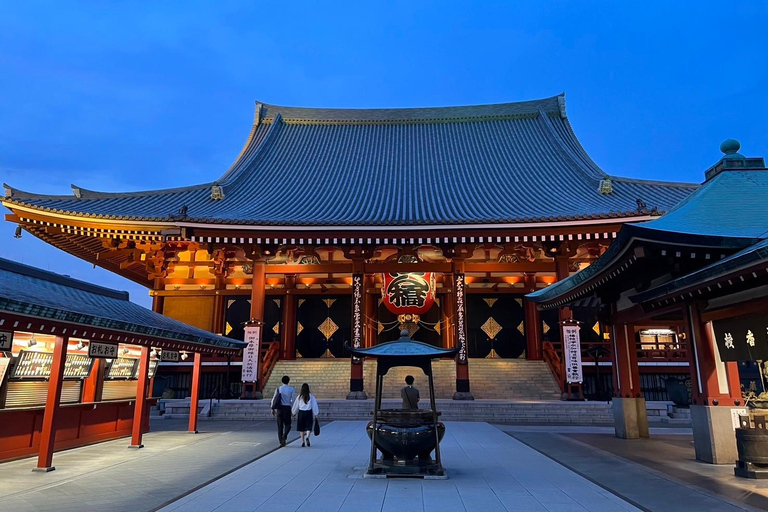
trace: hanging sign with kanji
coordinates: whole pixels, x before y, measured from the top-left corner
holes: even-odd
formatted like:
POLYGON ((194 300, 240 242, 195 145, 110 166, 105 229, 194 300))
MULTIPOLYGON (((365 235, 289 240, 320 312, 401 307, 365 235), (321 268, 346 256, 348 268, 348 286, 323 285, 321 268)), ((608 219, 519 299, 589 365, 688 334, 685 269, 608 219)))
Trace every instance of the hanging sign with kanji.
POLYGON ((435 273, 428 272, 424 273, 383 273, 382 302, 389 311, 397 315, 407 314, 422 315, 429 311, 435 300, 435 273))
POLYGON ((576 324, 565 324, 562 329, 563 333, 566 379, 568 383, 583 383, 581 346, 580 343, 579 326, 576 324))
POLYGON ((99 358, 114 359, 118 358, 118 344, 94 342, 89 342, 88 351, 89 358, 99 358))
POLYGON ((160 355, 160 361, 165 362, 180 362, 180 352, 171 350, 163 349, 160 355))
POLYGON ((244 349, 242 365, 242 382, 256 382, 258 379, 258 355, 260 340, 260 335, 261 325, 247 325, 245 329, 244 341, 249 345, 244 349))
POLYGON ((455 319, 456 333, 459 350, 458 355, 458 364, 467 364, 467 326, 466 313, 465 290, 465 275, 462 273, 457 273, 455 276, 454 288, 455 286, 455 319))
POLYGON ((761 360, 768 360, 768 315, 762 314, 755 314, 720 320, 714 320, 712 324, 720 357, 723 362, 731 362, 761 360))
POLYGON ((13 332, 0 331, 0 351, 12 351, 13 336, 13 332))

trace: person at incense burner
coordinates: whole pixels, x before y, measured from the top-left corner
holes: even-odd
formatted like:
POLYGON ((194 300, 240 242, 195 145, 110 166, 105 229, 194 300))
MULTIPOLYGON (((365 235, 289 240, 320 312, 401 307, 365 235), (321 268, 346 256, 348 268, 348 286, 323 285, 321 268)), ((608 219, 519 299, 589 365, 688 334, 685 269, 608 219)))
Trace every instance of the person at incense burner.
POLYGON ((302 442, 302 447, 311 447, 310 437, 315 419, 319 412, 319 408, 316 399, 310 392, 308 384, 303 383, 298 398, 293 402, 292 411, 293 417, 298 415, 297 422, 297 429, 300 433, 302 442))
POLYGON ((410 375, 405 377, 406 387, 402 388, 401 392, 402 404, 402 409, 418 409, 418 403, 420 398, 418 389, 413 386, 414 381, 414 377, 410 375))

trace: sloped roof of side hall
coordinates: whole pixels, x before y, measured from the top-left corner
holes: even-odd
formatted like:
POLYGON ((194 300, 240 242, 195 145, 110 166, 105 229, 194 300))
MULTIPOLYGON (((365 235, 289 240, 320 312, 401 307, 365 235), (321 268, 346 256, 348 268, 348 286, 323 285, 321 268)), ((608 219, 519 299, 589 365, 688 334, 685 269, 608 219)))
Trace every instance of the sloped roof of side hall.
POLYGON ((697 248, 715 248, 723 250, 723 259, 703 265, 699 270, 674 280, 662 283, 637 296, 638 300, 653 297, 710 279, 752 264, 766 257, 768 234, 768 170, 763 158, 746 158, 736 152, 739 147, 738 142, 729 139, 720 146, 727 155, 705 173, 707 179, 703 185, 663 216, 647 222, 624 224, 615 240, 602 256, 588 267, 550 286, 527 295, 528 300, 548 304, 570 300, 592 291, 600 281, 604 282, 621 273, 615 271, 616 267, 630 268, 625 264, 635 245, 646 243, 662 244, 695 253, 697 248))
POLYGON ((43 270, 0 258, 0 312, 21 315, 27 317, 101 328, 136 335, 226 349, 243 349, 247 344, 241 341, 213 334, 152 311, 129 301, 128 293, 109 289, 43 270))
POLYGON ((217 181, 180 188, 130 193, 95 192, 73 185, 75 195, 53 196, 25 192, 6 186, 6 204, 83 217, 143 221, 289 226, 381 226, 505 224, 629 217, 668 210, 692 192, 697 185, 622 178, 608 175, 593 162, 576 138, 565 112, 564 95, 540 100, 480 106, 394 109, 314 109, 257 104, 254 124, 247 141, 236 161, 217 181), (598 192, 602 181, 610 180, 611 192, 598 192), (220 186, 224 198, 212 198, 213 186, 220 186))

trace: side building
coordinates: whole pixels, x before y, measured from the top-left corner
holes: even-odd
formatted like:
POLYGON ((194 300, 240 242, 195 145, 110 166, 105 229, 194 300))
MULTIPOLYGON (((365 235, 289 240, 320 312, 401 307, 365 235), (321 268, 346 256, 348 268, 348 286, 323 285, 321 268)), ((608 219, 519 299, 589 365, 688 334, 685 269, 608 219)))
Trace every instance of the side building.
MULTIPOLYGON (((540 100, 492 105, 432 108, 355 110, 282 107, 257 103, 253 125, 245 145, 233 165, 217 181, 189 187, 130 193, 95 192, 73 185, 71 196, 52 196, 24 192, 6 185, 3 204, 13 212, 5 218, 51 245, 150 288, 154 310, 212 332, 242 340, 245 321, 254 320, 261 328, 259 380, 242 392, 249 394, 263 390, 277 361, 300 360, 294 370, 330 361, 348 365, 343 379, 351 397, 365 396, 364 364, 349 358, 343 343, 366 347, 397 338, 401 327, 409 328, 414 338, 444 348, 459 346, 459 355, 450 368, 456 382, 440 397, 493 398, 493 389, 471 390, 470 367, 481 359, 547 361, 560 392, 564 390, 559 322, 573 314, 568 308, 540 311, 522 296, 552 284, 589 265, 606 250, 624 223, 652 220, 686 198, 698 185, 621 178, 604 173, 589 157, 572 131, 562 95, 540 100)), ((240 393, 238 360, 207 359, 204 368, 204 390, 240 393)), ((188 371, 160 367, 158 377, 182 397, 190 379, 188 371)), ((583 342, 600 341, 601 330, 597 317, 583 318, 583 342)), ((599 388, 599 379, 586 387, 599 388)))

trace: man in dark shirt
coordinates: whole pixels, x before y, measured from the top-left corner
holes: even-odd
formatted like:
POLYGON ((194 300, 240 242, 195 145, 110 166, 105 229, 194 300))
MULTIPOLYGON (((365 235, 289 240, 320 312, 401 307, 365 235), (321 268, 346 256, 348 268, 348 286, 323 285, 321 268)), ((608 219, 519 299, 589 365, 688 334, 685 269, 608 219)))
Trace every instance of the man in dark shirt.
POLYGON ((414 381, 414 376, 408 375, 405 379, 406 387, 402 388, 401 392, 402 404, 402 409, 418 409, 419 393, 418 389, 413 386, 414 381))
POLYGON ((291 428, 291 410, 293 402, 296 400, 296 394, 294 388, 288 385, 290 381, 289 376, 282 376, 282 386, 277 388, 273 397, 273 404, 272 415, 277 417, 277 425, 279 442, 281 447, 286 446, 287 438, 291 428), (281 400, 275 400, 279 394, 281 400))

